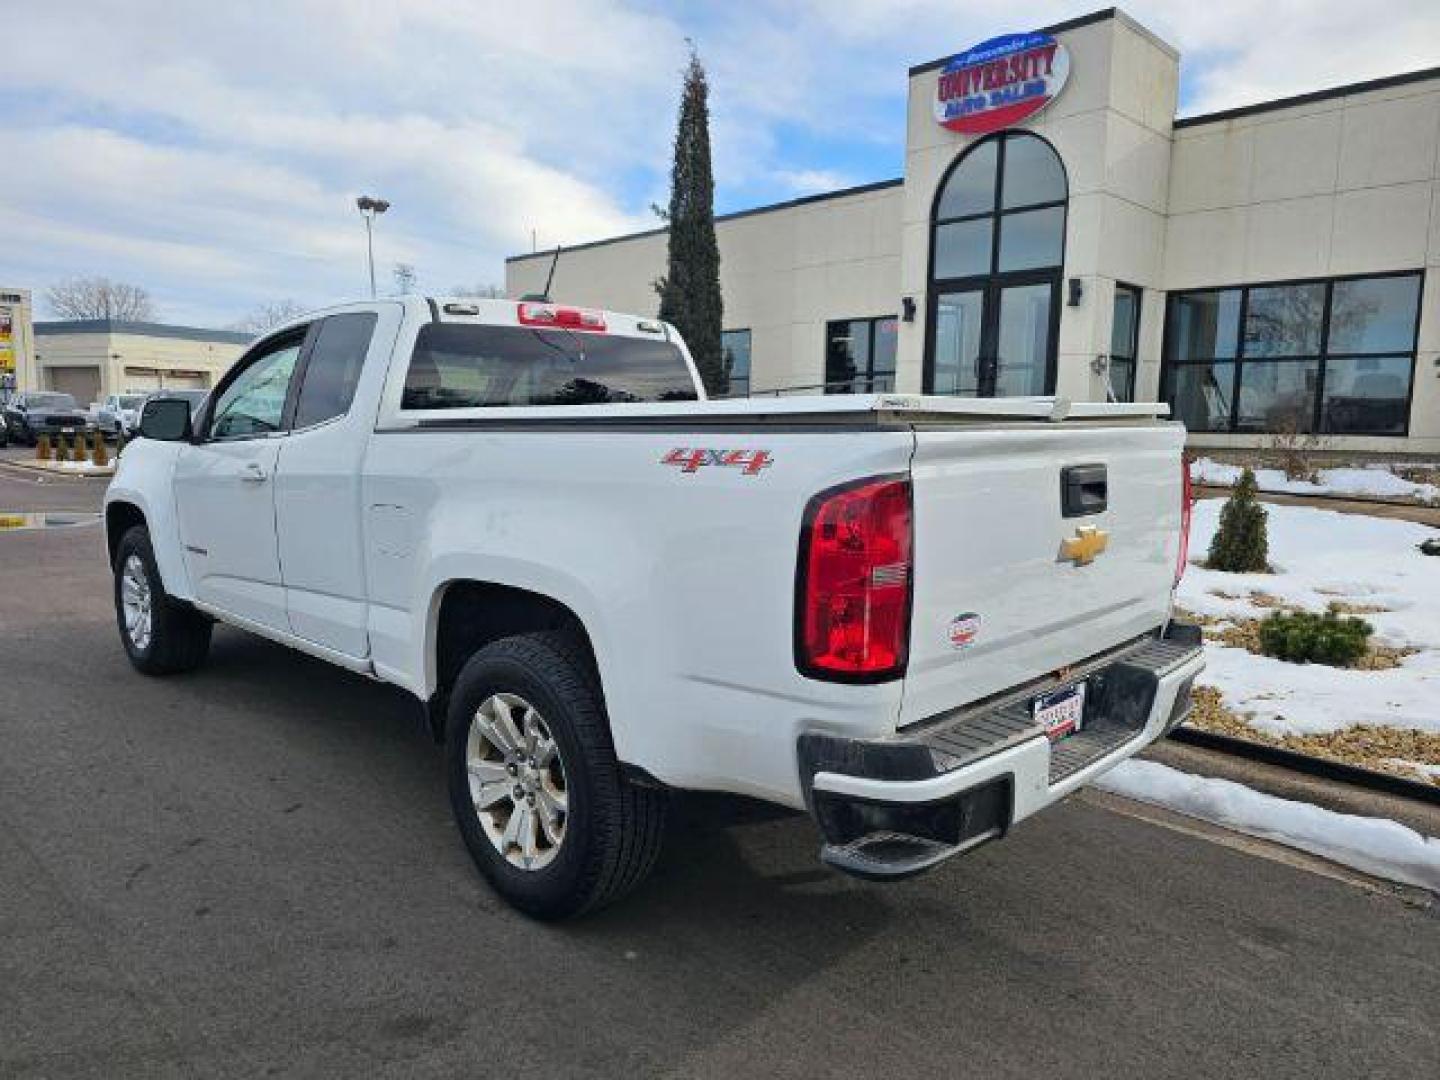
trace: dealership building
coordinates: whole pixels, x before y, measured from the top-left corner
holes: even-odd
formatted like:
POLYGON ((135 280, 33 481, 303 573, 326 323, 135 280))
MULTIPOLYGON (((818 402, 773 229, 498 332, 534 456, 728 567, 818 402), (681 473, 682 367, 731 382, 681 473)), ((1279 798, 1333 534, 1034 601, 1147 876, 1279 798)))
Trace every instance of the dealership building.
POLYGON ((19 389, 44 389, 69 393, 83 406, 112 394, 167 389, 209 389, 254 339, 254 334, 157 323, 96 319, 33 323, 34 350, 31 374, 19 380, 19 389))
MULTIPOLYGON (((1202 115, 1176 117, 1180 58, 1175 48, 1113 8, 1040 30, 1007 35, 909 70, 904 177, 717 217, 731 393, 886 391, 1168 401, 1198 446, 1239 448, 1267 444, 1278 434, 1315 433, 1337 451, 1440 455, 1440 67, 1202 115)), ((554 266, 553 298, 586 305, 651 314, 666 258, 666 232, 652 231, 564 247, 554 266)), ((552 252, 508 259, 507 292, 515 297, 542 290, 551 271, 552 252)))

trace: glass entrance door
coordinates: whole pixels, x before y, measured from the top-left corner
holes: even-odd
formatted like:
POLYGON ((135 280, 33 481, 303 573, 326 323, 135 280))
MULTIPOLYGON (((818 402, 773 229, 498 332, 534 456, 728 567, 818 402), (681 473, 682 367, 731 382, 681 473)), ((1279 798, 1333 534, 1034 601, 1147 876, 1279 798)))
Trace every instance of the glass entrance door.
POLYGON ((1053 392, 1068 191, 1063 167, 1051 144, 1030 132, 1007 131, 970 145, 943 176, 932 212, 925 389, 927 393, 975 396, 1040 396, 1053 392))
POLYGON ((979 392, 979 363, 983 338, 984 288, 939 293, 936 299, 933 335, 933 367, 930 374, 931 384, 927 389, 929 393, 975 397, 979 392))
POLYGON ((1003 279, 981 286, 938 292, 933 306, 933 357, 928 393, 963 396, 1042 396, 1048 391, 1058 279, 1047 279, 1007 285, 1003 279))
POLYGON ((989 354, 993 357, 995 374, 988 386, 982 377, 981 388, 982 396, 1043 396, 1047 389, 1051 351, 1052 317, 1058 281, 1043 281, 1026 284, 997 286, 994 290, 994 345, 989 354))

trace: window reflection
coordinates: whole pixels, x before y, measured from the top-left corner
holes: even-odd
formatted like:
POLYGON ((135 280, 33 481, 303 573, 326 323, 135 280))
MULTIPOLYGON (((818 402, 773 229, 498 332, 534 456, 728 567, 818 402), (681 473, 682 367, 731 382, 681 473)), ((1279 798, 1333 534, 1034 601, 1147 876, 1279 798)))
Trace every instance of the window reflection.
POLYGON ((1163 381, 1174 412, 1196 430, 1292 433, 1400 435, 1407 433, 1422 279, 1418 273, 1373 276, 1171 294, 1163 381), (1226 372, 1238 372, 1238 400, 1232 409, 1224 391, 1226 372), (1245 310, 1243 336, 1239 326, 1239 311, 1245 310))
POLYGON ((727 396, 747 396, 750 388, 751 354, 751 332, 748 328, 722 331, 721 337, 723 365, 728 377, 727 396))
POLYGON ((1306 285, 1254 288, 1250 289, 1246 318, 1244 348, 1246 357, 1271 356, 1299 356, 1314 355, 1319 353, 1326 288, 1324 283, 1306 285))

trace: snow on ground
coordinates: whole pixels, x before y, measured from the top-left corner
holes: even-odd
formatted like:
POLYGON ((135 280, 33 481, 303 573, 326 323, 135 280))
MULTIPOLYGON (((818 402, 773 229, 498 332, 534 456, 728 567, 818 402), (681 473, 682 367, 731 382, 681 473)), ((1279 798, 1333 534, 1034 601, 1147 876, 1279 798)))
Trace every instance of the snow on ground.
POLYGON ((1315 854, 1371 875, 1440 891, 1440 839, 1428 838, 1403 825, 1390 820, 1342 814, 1312 805, 1268 795, 1231 781, 1194 776, 1152 761, 1128 760, 1095 782, 1100 788, 1315 854))
MULTIPOLYGON (((1280 469, 1254 469, 1258 487, 1261 491, 1296 494, 1322 494, 1432 502, 1440 501, 1440 488, 1432 484, 1412 482, 1399 477, 1381 464, 1362 468, 1343 468, 1323 469, 1318 471, 1319 482, 1289 480, 1280 469)), ((1228 486, 1237 481, 1243 469, 1239 466, 1223 464, 1207 458, 1202 458, 1192 462, 1191 473, 1194 482, 1228 486)))
MULTIPOLYGON (((1440 558, 1421 555, 1416 546, 1436 530, 1411 523, 1302 507, 1268 505, 1271 574, 1231 574, 1189 566, 1176 599, 1187 611, 1223 619, 1262 618, 1270 609, 1255 602, 1254 593, 1264 593, 1286 604, 1321 613, 1334 601, 1386 608, 1363 616, 1375 628, 1374 643, 1420 650, 1392 670, 1372 671, 1294 664, 1207 642, 1207 670, 1199 682, 1218 688, 1228 709, 1248 716, 1253 725, 1274 734, 1331 732, 1364 723, 1440 732, 1440 558)), ((1191 550, 1197 560, 1204 560, 1224 500, 1199 501, 1194 508, 1191 550)))

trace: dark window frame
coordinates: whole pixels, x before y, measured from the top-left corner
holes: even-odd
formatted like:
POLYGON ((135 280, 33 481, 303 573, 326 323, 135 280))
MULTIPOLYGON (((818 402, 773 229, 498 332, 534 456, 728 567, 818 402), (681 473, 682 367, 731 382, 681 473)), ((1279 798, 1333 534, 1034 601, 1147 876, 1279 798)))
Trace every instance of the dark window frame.
POLYGON ((1197 434, 1267 435, 1277 432, 1241 427, 1241 389, 1245 365, 1316 364, 1316 380, 1308 432, 1323 437, 1359 437, 1402 438, 1409 437, 1414 395, 1420 324, 1423 317, 1426 276, 1424 267, 1401 270, 1255 282, 1238 285, 1211 286, 1171 291, 1166 298, 1160 396, 1174 408, 1175 369, 1221 363, 1231 364, 1230 411, 1226 427, 1195 430, 1197 434), (1416 281, 1416 302, 1408 349, 1329 352, 1329 342, 1335 285, 1346 282, 1391 279, 1413 277, 1416 281), (1411 365, 1401 431, 1359 430, 1336 431, 1325 428, 1326 373, 1330 362, 1406 357, 1411 365), (1306 286, 1324 285, 1319 344, 1317 353, 1246 357, 1246 334, 1251 290, 1306 286), (1240 297, 1233 357, 1176 357, 1171 354, 1178 349, 1177 313, 1181 300, 1186 297, 1236 291, 1240 297))
POLYGON ((898 370, 898 314, 834 319, 828 319, 825 324, 825 372, 823 385, 825 394, 886 393, 893 391, 895 378, 898 370), (864 324, 867 344, 865 369, 857 372, 850 380, 831 380, 829 376, 830 344, 836 328, 842 326, 850 327, 856 324, 864 324), (887 372, 877 373, 875 368, 876 344, 878 325, 883 322, 897 322, 897 353, 895 366, 887 372), (876 386, 877 381, 888 380, 889 386, 881 388, 876 386))
MULTIPOLYGON (((933 196, 929 220, 927 264, 927 303, 922 384, 926 393, 934 393, 936 328, 939 295, 950 292, 981 291, 982 310, 981 364, 998 360, 992 355, 998 330, 1000 294, 1005 287, 1049 283, 1051 292, 1044 394, 1054 394, 1058 373, 1058 352, 1062 278, 1068 246, 1069 174, 1064 160, 1052 142, 1040 134, 1023 129, 1008 129, 985 136, 966 147, 945 170, 933 196), (1064 187, 1064 196, 1060 199, 1012 207, 1003 206, 1007 144, 1016 139, 1037 139, 1054 154, 1064 187), (1002 221, 1005 216, 1061 207, 1059 258, 1053 265, 1015 270, 1001 270, 999 265, 1002 221), (937 234, 944 225, 984 219, 991 220, 989 266, 987 272, 956 277, 938 277, 936 272, 937 234), (941 218, 940 206, 951 177, 973 153, 991 141, 998 144, 993 198, 990 210, 941 218)), ((977 380, 977 396, 994 396, 984 392, 987 382, 994 384, 994 372, 977 380)))
MULTIPOLYGON (((1120 358, 1128 364, 1130 373, 1128 398, 1115 395, 1117 401, 1133 402, 1137 391, 1138 375, 1138 359, 1140 332, 1143 314, 1144 291, 1142 287, 1117 280, 1114 287, 1115 294, 1126 293, 1133 297, 1133 316, 1129 344, 1129 354, 1120 358)), ((1115 305, 1112 297, 1112 316, 1111 345, 1108 368, 1106 372, 1107 384, 1112 394, 1115 390, 1112 376, 1116 354, 1114 350, 1114 321, 1115 305)))

